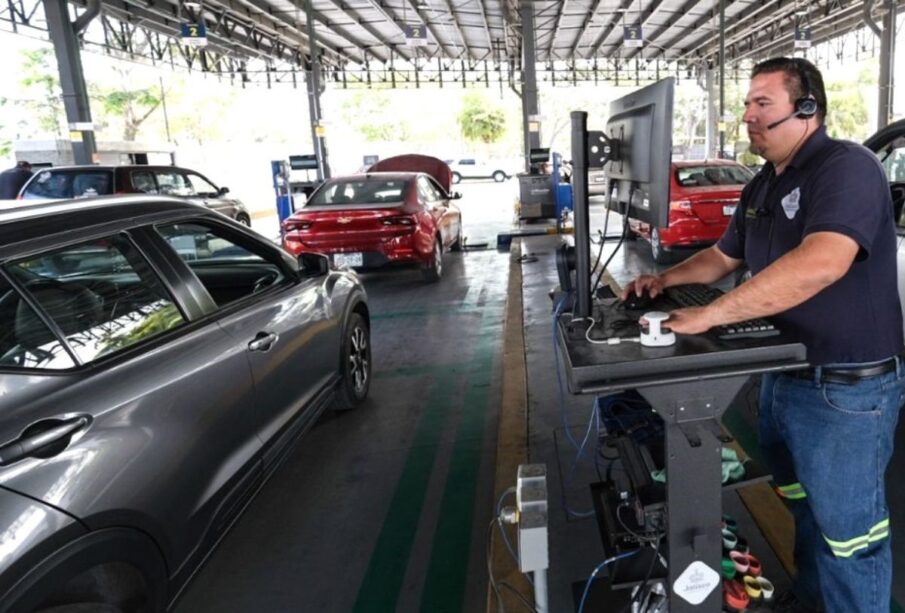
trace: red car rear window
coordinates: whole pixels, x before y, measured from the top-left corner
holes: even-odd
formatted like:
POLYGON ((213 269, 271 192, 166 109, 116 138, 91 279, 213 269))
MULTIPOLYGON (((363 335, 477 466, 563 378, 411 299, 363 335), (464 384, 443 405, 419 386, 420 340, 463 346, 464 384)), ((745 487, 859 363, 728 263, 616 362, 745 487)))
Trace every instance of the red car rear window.
POLYGON ((400 179, 363 179, 359 180, 341 180, 326 185, 315 193, 307 206, 393 203, 402 202, 407 181, 400 179))
POLYGON ((726 165, 722 166, 693 166, 676 168, 676 181, 683 186, 689 187, 723 185, 745 185, 753 176, 752 172, 743 167, 726 165))

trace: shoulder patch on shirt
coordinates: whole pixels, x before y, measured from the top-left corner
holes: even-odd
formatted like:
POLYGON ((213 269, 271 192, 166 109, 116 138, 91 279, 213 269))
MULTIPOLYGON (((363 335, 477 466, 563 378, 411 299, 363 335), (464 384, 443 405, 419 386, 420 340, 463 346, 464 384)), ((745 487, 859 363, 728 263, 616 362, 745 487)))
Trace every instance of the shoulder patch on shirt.
POLYGON ((793 220, 800 207, 799 203, 800 199, 800 189, 797 187, 781 199, 782 208, 788 220, 793 220))

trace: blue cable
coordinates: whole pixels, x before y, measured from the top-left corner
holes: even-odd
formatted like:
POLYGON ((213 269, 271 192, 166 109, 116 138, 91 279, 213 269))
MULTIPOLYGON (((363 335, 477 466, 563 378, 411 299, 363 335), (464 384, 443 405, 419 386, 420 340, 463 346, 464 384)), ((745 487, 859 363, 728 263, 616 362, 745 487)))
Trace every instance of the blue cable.
POLYGON ((577 613, 582 613, 589 591, 591 584, 598 574, 605 566, 618 560, 629 557, 636 554, 641 549, 637 549, 614 556, 605 560, 596 567, 587 580, 582 596, 577 613))
POLYGON ((570 292, 566 292, 562 297, 556 307, 554 314, 552 328, 552 337, 554 357, 559 393, 559 401, 562 424, 567 438, 574 449, 579 450, 579 445, 572 435, 570 429, 566 415, 564 398, 565 394, 560 365, 558 346, 556 340, 556 326, 563 307, 566 301, 570 296, 570 292))
POLYGON ((563 505, 567 513, 575 517, 582 518, 590 517, 594 515, 594 511, 583 512, 571 510, 565 502, 565 489, 572 481, 574 475, 574 471, 582 456, 590 435, 592 426, 597 422, 592 414, 588 422, 588 426, 586 432, 575 458, 572 463, 570 469, 563 487, 563 505))

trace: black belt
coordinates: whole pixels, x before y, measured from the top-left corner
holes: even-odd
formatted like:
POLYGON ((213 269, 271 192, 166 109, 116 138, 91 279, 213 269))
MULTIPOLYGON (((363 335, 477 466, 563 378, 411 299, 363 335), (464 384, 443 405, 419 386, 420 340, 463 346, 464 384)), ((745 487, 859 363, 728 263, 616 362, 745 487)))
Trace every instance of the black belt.
MULTIPOLYGON (((820 367, 819 383, 832 383, 848 385, 853 385, 862 380, 883 375, 895 371, 897 367, 898 360, 903 359, 902 353, 878 364, 864 367, 844 368, 820 367)), ((807 369, 785 372, 789 376, 801 379, 817 380, 816 369, 812 367, 807 369)))

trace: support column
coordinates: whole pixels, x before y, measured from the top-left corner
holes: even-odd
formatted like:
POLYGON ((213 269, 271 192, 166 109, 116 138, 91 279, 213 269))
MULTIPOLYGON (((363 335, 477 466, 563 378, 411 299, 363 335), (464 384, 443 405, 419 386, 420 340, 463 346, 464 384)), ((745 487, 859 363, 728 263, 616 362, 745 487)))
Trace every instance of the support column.
POLYGON ((877 130, 881 129, 888 124, 893 114, 894 90, 894 70, 896 27, 895 10, 895 4, 894 0, 888 0, 883 8, 887 11, 883 19, 883 28, 881 40, 879 90, 878 123, 877 130))
POLYGON ((701 69, 704 71, 704 82, 706 93, 706 112, 705 149, 705 158, 718 158, 717 149, 719 142, 717 131, 717 94, 714 79, 714 70, 706 65, 701 69))
POLYGON ((718 118, 719 136, 719 141, 718 158, 723 158, 725 147, 725 123, 724 119, 725 113, 725 22, 725 0, 720 0, 720 21, 719 26, 720 30, 719 77, 719 114, 718 118))
POLYGON ((310 45, 310 57, 309 70, 306 76, 306 88, 308 96, 308 102, 314 152, 318 161, 317 177, 319 181, 330 178, 330 168, 328 163, 326 141, 325 137, 319 134, 322 117, 320 101, 320 96, 323 90, 321 79, 321 67, 319 59, 319 52, 317 48, 312 0, 307 0, 306 5, 306 24, 310 45))
POLYGON ((97 151, 90 110, 90 105, 81 62, 77 28, 70 20, 67 0, 43 0, 44 11, 51 40, 53 44, 58 67, 63 98, 75 164, 94 164, 97 151))
POLYGON ((537 96, 535 23, 534 6, 530 0, 521 0, 519 9, 522 23, 522 50, 523 54, 522 63, 522 104, 525 172, 530 172, 529 150, 533 148, 539 148, 541 136, 540 131, 539 109, 537 96), (530 121, 533 116, 536 121, 530 121), (532 132, 531 127, 537 128, 532 132))

